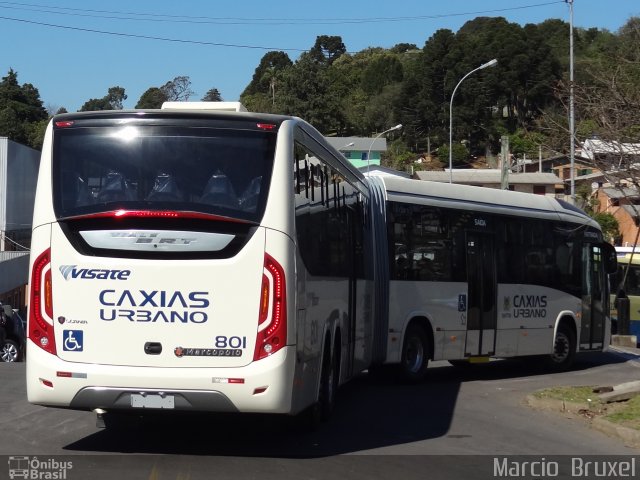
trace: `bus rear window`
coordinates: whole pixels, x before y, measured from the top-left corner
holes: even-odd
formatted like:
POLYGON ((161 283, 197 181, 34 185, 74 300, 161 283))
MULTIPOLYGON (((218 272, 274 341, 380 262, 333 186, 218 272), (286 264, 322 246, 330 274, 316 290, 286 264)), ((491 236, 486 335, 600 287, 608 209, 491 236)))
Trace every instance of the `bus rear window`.
POLYGON ((272 169, 275 145, 275 133, 260 131, 192 126, 130 124, 124 125, 77 127, 56 130, 54 142, 53 169, 53 191, 55 211, 58 219, 122 209, 191 211, 259 222, 264 212, 272 169))

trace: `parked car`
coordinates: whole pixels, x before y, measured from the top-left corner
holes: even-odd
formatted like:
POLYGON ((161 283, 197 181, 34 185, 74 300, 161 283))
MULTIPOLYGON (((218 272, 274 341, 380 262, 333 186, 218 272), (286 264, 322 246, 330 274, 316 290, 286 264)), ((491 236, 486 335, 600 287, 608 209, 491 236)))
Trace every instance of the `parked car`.
POLYGON ((25 323, 22 318, 17 309, 13 309, 8 305, 0 305, 5 318, 4 326, 0 326, 3 331, 0 334, 0 361, 5 362, 14 362, 23 361, 26 349, 26 344, 25 323))

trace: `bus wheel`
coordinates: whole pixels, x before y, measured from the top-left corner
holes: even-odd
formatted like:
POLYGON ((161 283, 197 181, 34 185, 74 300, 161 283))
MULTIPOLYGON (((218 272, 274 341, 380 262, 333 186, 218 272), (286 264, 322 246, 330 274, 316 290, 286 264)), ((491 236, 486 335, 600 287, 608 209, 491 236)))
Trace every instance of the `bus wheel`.
POLYGON ((549 358, 550 366, 555 370, 563 371, 569 369, 573 362, 575 356, 576 342, 576 336, 570 328, 564 325, 559 325, 554 342, 554 349, 549 358))
POLYGON ((337 373, 334 358, 329 347, 326 347, 322 363, 319 396, 319 402, 321 417, 324 422, 329 419, 333 411, 335 404, 337 385, 337 373))
POLYGON ((315 431, 320 427, 321 423, 329 418, 333 410, 335 403, 335 396, 337 385, 337 378, 333 364, 329 346, 326 346, 322 360, 320 378, 320 383, 318 393, 318 401, 297 415, 295 423, 297 427, 300 431, 307 432, 315 431))
POLYGON ((422 327, 416 324, 410 324, 406 331, 403 346, 400 367, 400 374, 404 381, 411 383, 416 383, 422 380, 426 374, 430 354, 427 335, 422 327))

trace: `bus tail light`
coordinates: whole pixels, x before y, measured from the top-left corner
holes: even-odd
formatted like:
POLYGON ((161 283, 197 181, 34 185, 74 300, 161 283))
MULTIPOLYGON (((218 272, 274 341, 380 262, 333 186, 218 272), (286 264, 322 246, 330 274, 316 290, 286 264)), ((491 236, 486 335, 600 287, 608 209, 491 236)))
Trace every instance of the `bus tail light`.
POLYGON ((269 255, 265 254, 262 284, 260 296, 260 307, 254 360, 259 360, 273 354, 280 349, 285 346, 287 337, 286 298, 286 282, 284 270, 280 264, 269 255))
POLYGON ((56 348, 53 324, 53 309, 52 284, 50 258, 50 249, 47 249, 34 261, 31 281, 30 304, 30 309, 28 327, 28 338, 41 348, 47 352, 56 355, 56 348))

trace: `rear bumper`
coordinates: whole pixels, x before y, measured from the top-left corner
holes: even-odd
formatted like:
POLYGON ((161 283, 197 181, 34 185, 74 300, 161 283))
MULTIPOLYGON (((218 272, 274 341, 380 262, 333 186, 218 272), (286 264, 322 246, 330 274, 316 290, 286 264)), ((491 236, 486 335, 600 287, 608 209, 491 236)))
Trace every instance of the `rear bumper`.
POLYGON ((45 352, 29 341, 26 384, 28 401, 35 404, 84 410, 102 409, 139 410, 132 406, 132 395, 173 396, 173 409, 188 411, 276 413, 291 413, 291 402, 295 360, 295 347, 285 347, 269 357, 240 368, 174 368, 132 367, 88 364, 67 362, 45 352), (243 383, 230 383, 227 379, 241 379, 243 383), (60 377, 58 372, 65 372, 66 376, 60 377), (54 386, 47 386, 48 381, 54 386))

